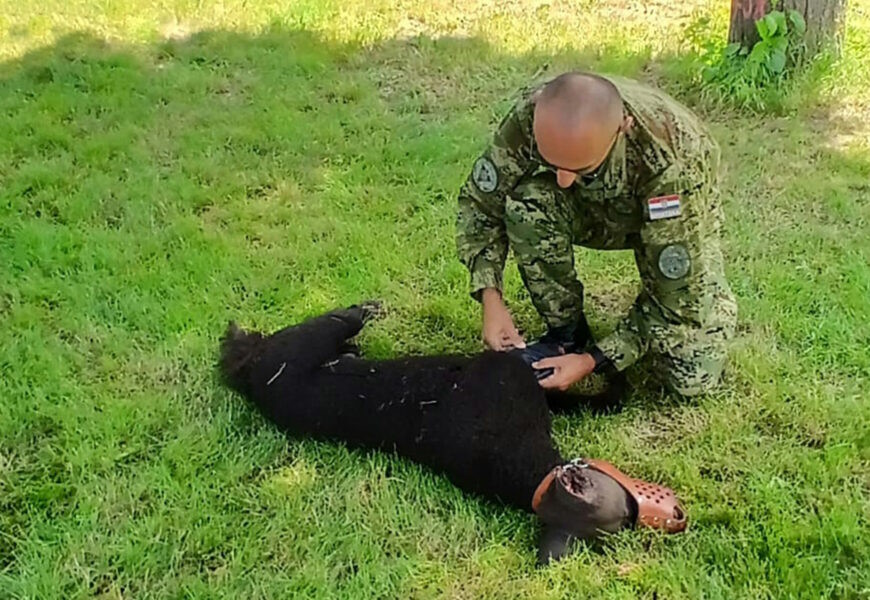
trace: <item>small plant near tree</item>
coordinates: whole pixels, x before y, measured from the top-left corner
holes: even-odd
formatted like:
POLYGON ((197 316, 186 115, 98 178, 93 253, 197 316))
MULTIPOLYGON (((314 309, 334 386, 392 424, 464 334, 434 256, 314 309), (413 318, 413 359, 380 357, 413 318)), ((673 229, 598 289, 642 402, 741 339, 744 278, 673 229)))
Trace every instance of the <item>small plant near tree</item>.
POLYGON ((702 95, 715 103, 735 105, 740 108, 758 112, 778 108, 787 93, 788 81, 794 69, 800 67, 806 23, 800 12, 792 10, 787 12, 774 11, 757 20, 755 24, 760 39, 750 48, 734 43, 725 45, 706 35, 707 21, 701 19, 692 24, 687 32, 687 39, 699 54, 702 65, 700 72, 702 95))

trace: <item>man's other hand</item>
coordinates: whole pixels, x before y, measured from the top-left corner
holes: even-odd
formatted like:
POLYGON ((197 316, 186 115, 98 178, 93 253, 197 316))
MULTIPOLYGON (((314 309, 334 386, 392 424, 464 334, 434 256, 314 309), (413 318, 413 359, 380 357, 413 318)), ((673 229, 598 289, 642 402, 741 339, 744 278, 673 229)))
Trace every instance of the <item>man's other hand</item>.
POLYGON ((504 303, 499 290, 488 288, 482 293, 483 317, 482 337, 486 346, 493 350, 504 351, 516 348, 525 348, 525 341, 514 325, 511 315, 504 303))
POLYGON ((540 385, 546 389, 555 389, 564 391, 593 372, 595 368, 595 360, 589 353, 582 354, 571 354, 543 359, 532 364, 533 368, 537 370, 552 368, 554 372, 549 376, 539 381, 540 385))

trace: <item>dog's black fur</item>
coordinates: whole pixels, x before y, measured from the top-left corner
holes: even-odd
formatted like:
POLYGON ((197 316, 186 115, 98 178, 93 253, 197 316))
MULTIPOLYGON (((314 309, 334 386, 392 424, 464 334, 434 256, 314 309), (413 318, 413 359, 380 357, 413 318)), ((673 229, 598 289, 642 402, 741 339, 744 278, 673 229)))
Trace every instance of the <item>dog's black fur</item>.
MULTIPOLYGON (((530 511, 532 497, 539 483, 556 466, 566 463, 551 439, 547 399, 529 367, 519 357, 489 351, 475 357, 455 356, 412 357, 392 360, 374 361, 339 354, 348 349, 348 340, 359 332, 371 311, 366 305, 337 310, 267 336, 244 332, 231 323, 222 343, 221 369, 229 385, 253 401, 266 417, 294 435, 343 441, 350 446, 392 451, 444 474, 458 487, 530 511)), ((572 523, 559 525, 560 533, 588 538, 601 530, 614 530, 630 522, 633 501, 612 479, 590 469, 586 507, 573 507, 579 514, 550 518, 550 523, 566 517, 572 523), (578 527, 577 519, 589 521, 578 527)), ((559 394, 550 399, 558 409, 570 409, 590 399, 559 394)), ((598 408, 608 405, 620 389, 590 398, 598 408)))

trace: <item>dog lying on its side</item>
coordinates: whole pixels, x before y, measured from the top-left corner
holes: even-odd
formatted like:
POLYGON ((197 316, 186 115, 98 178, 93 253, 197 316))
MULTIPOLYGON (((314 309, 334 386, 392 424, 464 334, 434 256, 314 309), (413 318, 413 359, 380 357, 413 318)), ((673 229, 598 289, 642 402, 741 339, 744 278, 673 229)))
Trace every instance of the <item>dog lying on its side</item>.
MULTIPOLYGON (((425 356, 376 361, 361 359, 349 340, 358 333, 377 308, 372 304, 336 310, 269 336, 243 331, 231 324, 222 342, 221 369, 228 384, 251 400, 266 417, 293 435, 344 441, 351 446, 394 452, 442 473, 461 489, 537 513, 544 525, 539 547, 539 561, 562 557, 574 539, 589 539, 636 523, 672 531, 683 531, 687 520, 671 490, 629 478, 604 461, 567 461, 560 455, 550 435, 550 416, 546 396, 529 367, 519 357, 489 351, 476 356, 425 356)), ((572 405, 569 395, 553 396, 553 402, 563 409, 572 405)))

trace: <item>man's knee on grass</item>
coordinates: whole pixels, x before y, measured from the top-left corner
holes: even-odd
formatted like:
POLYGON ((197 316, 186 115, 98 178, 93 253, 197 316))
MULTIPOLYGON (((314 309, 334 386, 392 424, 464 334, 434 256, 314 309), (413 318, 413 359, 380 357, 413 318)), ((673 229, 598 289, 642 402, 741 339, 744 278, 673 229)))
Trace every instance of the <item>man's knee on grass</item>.
POLYGON ((727 362, 727 358, 724 348, 716 349, 707 348, 702 350, 690 351, 683 355, 673 355, 660 357, 656 364, 661 368, 660 375, 666 388, 683 397, 694 397, 711 392, 720 384, 723 372, 727 362))

